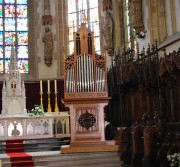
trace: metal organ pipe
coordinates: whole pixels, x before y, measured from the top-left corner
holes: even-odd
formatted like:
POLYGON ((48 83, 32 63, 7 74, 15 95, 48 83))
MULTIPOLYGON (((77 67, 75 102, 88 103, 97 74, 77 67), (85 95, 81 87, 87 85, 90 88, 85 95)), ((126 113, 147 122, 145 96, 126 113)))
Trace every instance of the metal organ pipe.
MULTIPOLYGON (((80 86, 80 79, 78 71, 79 73, 79 61, 77 61, 76 68, 77 73, 76 74, 77 88, 77 92, 79 92, 80 86)), ((77 60, 78 60, 78 59, 77 58, 77 60)))
POLYGON ((81 72, 81 82, 82 80, 81 92, 83 91, 84 85, 84 81, 83 68, 83 60, 82 56, 80 57, 81 63, 81 70, 80 68, 81 72))
POLYGON ((91 75, 90 73, 91 77, 91 84, 90 82, 91 88, 91 92, 92 92, 96 91, 94 89, 94 63, 92 57, 90 60, 91 71, 91 75))
POLYGON ((89 68, 89 91, 92 91, 92 69, 93 69, 91 64, 91 60, 89 56, 88 58, 89 66, 88 70, 89 68))
POLYGON ((66 92, 69 92, 69 70, 67 70, 66 73, 66 92))
POLYGON ((66 92, 69 93, 92 92, 102 92, 106 91, 106 82, 105 71, 97 65, 96 64, 91 56, 92 55, 86 55, 84 52, 83 54, 78 57, 77 56, 76 67, 72 66, 68 69, 66 71, 66 92))

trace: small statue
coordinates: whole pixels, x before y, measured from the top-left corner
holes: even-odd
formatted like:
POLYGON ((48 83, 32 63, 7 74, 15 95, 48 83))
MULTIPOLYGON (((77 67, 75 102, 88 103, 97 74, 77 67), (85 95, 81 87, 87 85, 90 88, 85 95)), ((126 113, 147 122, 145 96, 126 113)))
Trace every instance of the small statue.
POLYGON ((12 136, 19 136, 20 134, 20 132, 17 128, 16 124, 14 124, 14 128, 11 133, 12 136))
POLYGON ((53 46, 53 38, 52 33, 51 33, 49 28, 47 26, 45 29, 45 35, 42 39, 42 40, 44 43, 44 56, 45 64, 49 67, 52 63, 53 46))

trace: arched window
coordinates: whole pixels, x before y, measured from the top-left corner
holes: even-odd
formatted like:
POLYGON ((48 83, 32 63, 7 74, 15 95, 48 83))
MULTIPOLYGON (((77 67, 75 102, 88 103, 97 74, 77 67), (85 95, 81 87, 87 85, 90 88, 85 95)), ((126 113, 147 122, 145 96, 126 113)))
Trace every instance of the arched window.
POLYGON ((98 53, 100 53, 100 40, 99 21, 99 17, 98 4, 98 0, 68 0, 68 17, 69 35, 69 54, 72 54, 74 51, 73 32, 76 32, 79 28, 81 25, 81 23, 86 23, 87 28, 94 32, 95 42, 95 51, 98 53))
POLYGON ((6 73, 9 68, 12 42, 14 44, 16 55, 17 53, 18 66, 21 73, 28 73, 29 69, 28 64, 28 28, 27 7, 27 0, 0 0, 0 73, 6 73))

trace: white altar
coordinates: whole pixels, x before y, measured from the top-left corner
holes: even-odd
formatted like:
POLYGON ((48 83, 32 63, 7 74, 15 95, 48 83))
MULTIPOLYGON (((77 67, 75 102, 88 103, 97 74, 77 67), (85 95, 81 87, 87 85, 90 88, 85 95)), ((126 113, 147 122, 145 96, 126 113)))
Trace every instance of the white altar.
POLYGON ((14 51, 14 46, 12 46, 11 49, 10 65, 8 73, 6 75, 6 80, 3 81, 2 96, 2 111, 0 115, 0 140, 14 139, 41 138, 54 137, 59 136, 63 137, 70 136, 69 125, 69 116, 68 112, 49 112, 44 115, 40 116, 36 116, 34 115, 30 116, 27 112, 26 105, 26 101, 25 88, 24 81, 21 81, 21 75, 19 69, 18 71, 17 57, 14 51))

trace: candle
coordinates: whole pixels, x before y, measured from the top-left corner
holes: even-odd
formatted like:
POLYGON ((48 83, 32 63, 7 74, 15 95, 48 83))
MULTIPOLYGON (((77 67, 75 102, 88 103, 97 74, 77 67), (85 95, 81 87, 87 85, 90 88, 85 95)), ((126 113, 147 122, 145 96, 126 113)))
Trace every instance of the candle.
POLYGON ((40 93, 44 92, 42 90, 42 80, 40 80, 40 93))
POLYGON ((48 80, 48 92, 50 92, 50 80, 48 80))
POLYGON ((57 91, 57 80, 54 80, 54 89, 56 93, 57 91))

